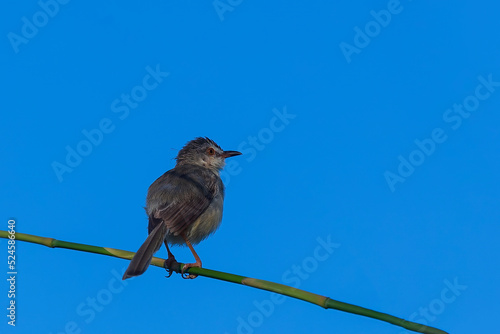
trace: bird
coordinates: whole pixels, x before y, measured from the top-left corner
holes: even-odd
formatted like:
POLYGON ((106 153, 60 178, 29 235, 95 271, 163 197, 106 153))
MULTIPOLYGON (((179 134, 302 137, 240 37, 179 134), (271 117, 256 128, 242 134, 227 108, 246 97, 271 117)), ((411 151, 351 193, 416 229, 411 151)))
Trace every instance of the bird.
POLYGON ((170 250, 169 245, 187 245, 195 258, 195 263, 187 263, 183 266, 181 274, 183 278, 194 278, 198 275, 184 273, 189 267, 202 267, 202 261, 193 247, 216 231, 220 225, 222 219, 225 188, 219 173, 224 167, 226 158, 237 156, 243 154, 238 151, 225 151, 217 144, 207 137, 198 137, 186 143, 176 156, 176 164, 174 168, 166 172, 152 183, 147 191, 145 211, 148 217, 148 231, 149 235, 133 257, 122 278, 123 280, 143 274, 147 269, 155 253, 165 244, 168 254, 165 266, 170 277, 172 273, 172 265, 178 263, 170 250))

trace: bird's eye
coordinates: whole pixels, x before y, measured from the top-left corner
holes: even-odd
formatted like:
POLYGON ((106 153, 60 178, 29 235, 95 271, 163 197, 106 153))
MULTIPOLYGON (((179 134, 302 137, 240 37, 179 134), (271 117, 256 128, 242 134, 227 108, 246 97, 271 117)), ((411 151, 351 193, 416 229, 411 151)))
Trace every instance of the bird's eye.
POLYGON ((214 155, 215 153, 215 152, 214 148, 210 147, 207 149, 207 153, 210 155, 214 155))

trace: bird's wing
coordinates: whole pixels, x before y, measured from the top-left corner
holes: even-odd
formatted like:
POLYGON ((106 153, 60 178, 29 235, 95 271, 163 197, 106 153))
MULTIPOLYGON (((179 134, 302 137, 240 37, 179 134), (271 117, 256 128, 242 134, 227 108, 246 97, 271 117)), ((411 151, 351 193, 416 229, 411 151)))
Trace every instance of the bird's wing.
MULTIPOLYGON (((165 224, 171 234, 176 236, 181 234, 188 227, 197 220, 200 215, 206 210, 219 190, 220 185, 217 177, 213 172, 200 169, 187 168, 179 170, 175 169, 166 173, 152 184, 153 192, 157 198, 150 201, 156 204, 156 208, 152 213, 156 226, 161 220, 165 224)), ((150 225, 150 230, 155 227, 150 225)))

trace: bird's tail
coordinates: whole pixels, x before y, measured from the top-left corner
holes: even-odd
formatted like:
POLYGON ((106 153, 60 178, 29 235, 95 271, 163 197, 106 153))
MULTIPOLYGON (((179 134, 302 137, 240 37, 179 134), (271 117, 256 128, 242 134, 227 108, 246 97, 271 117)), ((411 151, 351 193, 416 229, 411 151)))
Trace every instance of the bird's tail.
POLYGON ((151 232, 145 241, 136 253, 132 259, 122 278, 124 280, 131 277, 138 276, 144 273, 148 267, 150 263, 155 252, 159 250, 165 238, 167 232, 167 228, 165 224, 161 221, 151 232))

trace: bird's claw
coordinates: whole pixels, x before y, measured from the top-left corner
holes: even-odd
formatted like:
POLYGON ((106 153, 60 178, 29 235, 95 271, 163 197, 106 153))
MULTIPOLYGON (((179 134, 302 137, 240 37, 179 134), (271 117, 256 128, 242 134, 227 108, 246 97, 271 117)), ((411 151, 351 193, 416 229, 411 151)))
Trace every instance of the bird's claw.
POLYGON ((174 265, 178 265, 178 263, 175 258, 175 257, 171 256, 173 257, 168 257, 168 258, 164 263, 164 267, 168 274, 169 275, 164 277, 168 278, 171 277, 174 271, 175 271, 173 268, 174 265))
POLYGON ((183 273, 181 274, 183 279, 193 279, 197 277, 198 277, 198 275, 186 273, 183 273))
POLYGON ((188 268, 193 267, 197 267, 201 268, 201 263, 187 263, 182 267, 181 274, 182 278, 187 279, 193 279, 199 276, 195 274, 190 274, 186 272, 185 272, 188 268))
POLYGON ((168 268, 165 268, 168 274, 168 275, 164 277, 169 278, 172 276, 173 272, 174 271, 168 268))

